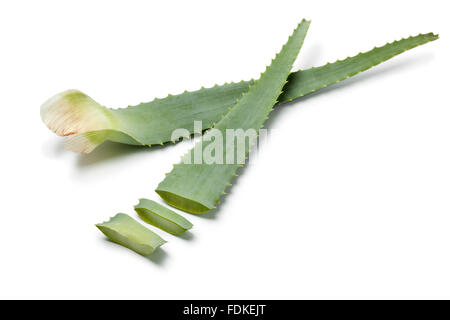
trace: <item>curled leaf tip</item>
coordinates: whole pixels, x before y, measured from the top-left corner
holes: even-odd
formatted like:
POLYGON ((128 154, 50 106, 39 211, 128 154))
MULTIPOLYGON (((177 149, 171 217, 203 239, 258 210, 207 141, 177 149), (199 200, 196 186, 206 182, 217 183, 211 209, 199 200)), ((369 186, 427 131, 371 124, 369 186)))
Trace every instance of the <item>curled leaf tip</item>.
POLYGON ((115 142, 127 144, 132 145, 146 145, 133 137, 127 134, 122 131, 115 129, 104 129, 102 130, 97 130, 74 134, 67 137, 66 138, 63 144, 65 148, 71 151, 82 153, 89 153, 95 149, 98 146, 107 140, 115 142))
POLYGON ((42 119, 46 126, 58 135, 65 136, 81 133, 93 130, 106 129, 111 125, 111 121, 106 112, 106 108, 101 106, 87 95, 77 90, 67 90, 54 96, 49 99, 41 106, 40 113, 42 119))

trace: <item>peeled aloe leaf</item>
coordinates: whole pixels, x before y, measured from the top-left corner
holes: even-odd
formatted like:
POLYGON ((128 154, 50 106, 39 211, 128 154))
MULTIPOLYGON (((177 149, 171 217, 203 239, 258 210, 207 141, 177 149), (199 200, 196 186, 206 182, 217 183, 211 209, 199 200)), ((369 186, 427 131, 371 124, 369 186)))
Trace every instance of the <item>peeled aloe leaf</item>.
POLYGON ((154 201, 147 199, 139 199, 139 203, 134 207, 139 216, 146 222, 172 234, 179 235, 192 228, 194 226, 189 221, 180 215, 173 211, 161 205, 154 201))
MULTIPOLYGON (((199 145, 203 153, 213 142, 207 133, 197 145, 186 154, 181 163, 175 165, 173 169, 159 185, 156 191, 167 203, 182 210, 194 213, 202 213, 212 209, 241 165, 235 162, 231 164, 201 163, 192 163, 191 159, 195 156, 194 152, 199 145)), ((310 22, 303 20, 295 30, 285 45, 258 80, 249 89, 225 116, 214 127, 214 131, 225 137, 227 131, 233 129, 258 131, 263 125, 276 102, 286 82, 290 71, 305 38, 310 22)), ((238 153, 238 147, 235 143, 231 145, 227 144, 222 147, 223 158, 232 153, 233 155, 238 153)), ((244 143, 245 155, 249 150, 250 144, 244 143)))
MULTIPOLYGON (((254 80, 226 84, 175 95, 134 106, 121 109, 113 109, 105 108, 83 93, 76 90, 69 90, 52 97, 41 106, 41 116, 45 124, 58 135, 69 136, 65 141, 65 145, 68 149, 78 152, 88 153, 106 140, 133 145, 146 145, 161 144, 172 140, 172 132, 176 129, 185 127, 192 135, 194 131, 193 124, 194 120, 202 120, 203 129, 211 128, 246 91, 254 84, 254 80)), ((300 97, 355 75, 412 48, 437 39, 437 35, 430 33, 400 40, 344 60, 311 69, 291 73, 289 80, 283 89, 283 93, 278 99, 280 104, 300 97)))
POLYGON ((155 249, 167 242, 160 237, 160 236, 148 229, 126 214, 119 213, 108 221, 96 225, 100 230, 106 236, 113 241, 143 255, 148 255, 154 252, 155 249))

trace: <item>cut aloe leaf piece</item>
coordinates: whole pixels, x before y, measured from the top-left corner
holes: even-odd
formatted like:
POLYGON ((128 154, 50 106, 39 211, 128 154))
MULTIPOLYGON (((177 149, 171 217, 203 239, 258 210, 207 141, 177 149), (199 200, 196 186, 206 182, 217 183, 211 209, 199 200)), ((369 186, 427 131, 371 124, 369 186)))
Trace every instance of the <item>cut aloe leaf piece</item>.
MULTIPOLYGON (((216 204, 238 169, 242 165, 234 161, 230 164, 204 163, 206 162, 197 163, 191 159, 195 157, 195 149, 203 150, 201 155, 205 154, 205 150, 215 143, 207 133, 197 145, 187 153, 180 163, 175 165, 173 169, 157 187, 156 192, 169 204, 182 210, 194 213, 202 213, 211 210, 216 204)), ((212 130, 224 137, 229 130, 252 130, 256 132, 262 127, 278 98, 284 85, 305 38, 310 22, 303 20, 295 30, 281 50, 272 61, 272 63, 255 83, 212 130)), ((230 154, 237 155, 239 151, 238 144, 234 143, 232 145, 222 141, 221 145, 224 159, 230 154)), ((250 144, 244 141, 245 154, 249 152, 250 144)))
MULTIPOLYGON (((194 132, 194 120, 202 121, 203 129, 210 128, 221 119, 244 93, 254 84, 254 80, 226 84, 175 95, 134 106, 120 109, 113 109, 105 108, 85 94, 77 90, 69 90, 52 97, 41 106, 41 118, 49 129, 62 136, 68 136, 64 144, 70 150, 78 152, 89 153, 106 140, 133 145, 147 145, 162 144, 173 140, 172 133, 175 129, 182 128, 188 130, 188 135, 194 132)), ((331 63, 315 68, 291 73, 281 95, 278 99, 278 105, 287 102, 336 83, 377 65, 403 52, 439 38, 436 34, 428 33, 400 40, 344 60, 331 63)))
POLYGON ((111 240, 136 252, 143 255, 148 255, 154 252, 157 248, 167 242, 152 231, 148 229, 126 214, 118 213, 107 222, 96 224, 97 228, 107 237, 111 240))
POLYGON ((193 227, 193 224, 183 217, 177 213, 152 200, 146 199, 139 199, 139 203, 134 207, 136 211, 142 220, 172 234, 177 235, 181 234, 193 227))

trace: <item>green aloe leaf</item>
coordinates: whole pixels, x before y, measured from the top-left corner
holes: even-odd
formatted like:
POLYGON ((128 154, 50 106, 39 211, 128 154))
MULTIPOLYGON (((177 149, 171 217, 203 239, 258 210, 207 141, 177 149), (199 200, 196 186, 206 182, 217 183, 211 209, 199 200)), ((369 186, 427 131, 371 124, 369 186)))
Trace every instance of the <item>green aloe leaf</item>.
POLYGON ((141 218, 142 220, 172 234, 177 235, 181 234, 193 227, 193 224, 183 217, 175 212, 161 205, 154 201, 147 199, 139 199, 139 203, 135 206, 134 205, 135 210, 141 218))
POLYGON ((328 63, 323 66, 293 73, 289 76, 288 81, 279 99, 280 103, 291 101, 306 94, 313 92, 351 77, 359 73, 369 69, 406 51, 431 41, 437 40, 440 36, 431 33, 421 34, 392 42, 380 47, 375 47, 371 50, 343 60, 339 60, 333 63, 328 63))
POLYGON ((155 233, 148 229, 126 214, 119 213, 108 221, 96 225, 99 230, 107 237, 113 241, 143 255, 148 255, 154 252, 157 248, 167 242, 155 233))
MULTIPOLYGON (((41 108, 41 116, 45 124, 58 135, 69 136, 65 142, 67 148, 74 151, 88 153, 106 140, 135 145, 146 145, 161 144, 172 140, 172 133, 176 128, 186 128, 191 135, 194 131, 193 120, 202 120, 203 130, 212 127, 254 83, 254 80, 226 84, 175 95, 134 106, 121 109, 113 109, 105 108, 83 93, 76 90, 68 90, 49 99, 41 108)), ((283 89, 283 93, 278 99, 280 104, 303 96, 364 71, 405 51, 415 47, 437 39, 437 35, 429 33, 400 40, 347 59, 315 68, 291 73, 289 80, 283 89)))
MULTIPOLYGON (((173 169, 159 185, 156 191, 168 204, 183 210, 194 213, 202 213, 212 209, 235 174, 240 165, 234 161, 230 164, 225 164, 192 163, 195 156, 194 151, 200 146, 202 153, 213 143, 210 139, 209 131, 196 146, 188 152, 181 163, 175 165, 173 169)), ((224 117, 215 125, 213 130, 222 136, 226 136, 226 131, 233 129, 258 131, 263 125, 281 93, 291 69, 305 38, 310 22, 303 20, 295 30, 281 50, 266 70, 224 117)), ((223 153, 223 158, 232 153, 233 155, 238 153, 238 146, 234 143, 222 146, 222 151, 216 151, 223 153)), ((250 144, 244 142, 245 154, 249 152, 250 144)))

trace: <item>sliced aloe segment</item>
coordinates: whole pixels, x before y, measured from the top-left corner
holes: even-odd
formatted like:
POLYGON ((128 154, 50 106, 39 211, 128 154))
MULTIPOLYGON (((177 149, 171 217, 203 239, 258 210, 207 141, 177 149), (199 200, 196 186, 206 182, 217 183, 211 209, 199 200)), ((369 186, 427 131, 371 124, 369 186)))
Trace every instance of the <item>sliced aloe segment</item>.
POLYGON ((193 227, 193 224, 183 217, 175 212, 152 200, 146 199, 139 199, 139 203, 134 207, 136 211, 142 220, 172 234, 177 235, 181 234, 193 227))
POLYGON ((122 213, 118 213, 108 221, 96 225, 103 234, 114 242, 126 247, 142 255, 148 255, 154 252, 157 248, 167 242, 158 235, 145 227, 129 216, 122 213))

